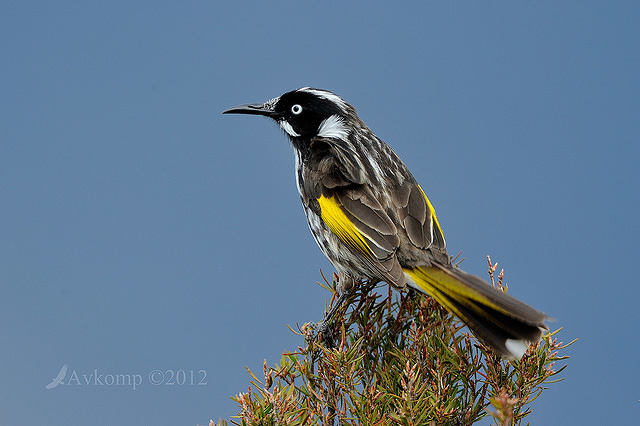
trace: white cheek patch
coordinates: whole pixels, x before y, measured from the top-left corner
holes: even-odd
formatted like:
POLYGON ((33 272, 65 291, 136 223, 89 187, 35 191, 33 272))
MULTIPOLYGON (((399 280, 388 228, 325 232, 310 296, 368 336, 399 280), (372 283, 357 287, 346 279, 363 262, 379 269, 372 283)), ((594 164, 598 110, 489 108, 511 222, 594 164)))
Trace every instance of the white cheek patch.
POLYGON ((334 138, 346 141, 349 133, 348 129, 345 124, 343 120, 337 115, 333 115, 323 121, 320 126, 318 132, 318 137, 329 138, 334 138))
POLYGON ((296 132, 295 131, 291 125, 285 120, 278 120, 279 125, 289 136, 294 137, 300 137, 301 135, 296 132))

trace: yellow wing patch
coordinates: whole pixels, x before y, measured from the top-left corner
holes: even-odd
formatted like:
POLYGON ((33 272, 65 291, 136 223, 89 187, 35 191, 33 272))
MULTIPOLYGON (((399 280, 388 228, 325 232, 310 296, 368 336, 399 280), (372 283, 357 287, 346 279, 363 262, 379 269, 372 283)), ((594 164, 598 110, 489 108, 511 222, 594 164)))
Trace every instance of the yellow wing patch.
POLYGON ((440 225, 434 208, 430 202, 430 201, 421 187, 418 184, 418 187, 420 190, 425 199, 432 218, 437 230, 435 231, 439 233, 441 237, 443 242, 445 241, 444 237, 443 232, 440 225))
POLYGON ((349 219, 334 196, 327 198, 322 194, 318 200, 321 210, 321 218, 330 229, 334 233, 345 243, 363 253, 371 255, 372 251, 366 238, 355 226, 349 219))

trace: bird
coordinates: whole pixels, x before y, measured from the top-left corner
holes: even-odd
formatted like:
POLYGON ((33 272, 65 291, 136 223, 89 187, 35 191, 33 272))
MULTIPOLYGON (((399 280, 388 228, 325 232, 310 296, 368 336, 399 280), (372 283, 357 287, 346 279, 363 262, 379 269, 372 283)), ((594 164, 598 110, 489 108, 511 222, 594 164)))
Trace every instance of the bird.
POLYGON ((356 109, 335 93, 311 87, 304 87, 288 92, 262 103, 245 104, 226 109, 222 114, 241 114, 265 116, 275 121, 288 137, 295 153, 296 184, 310 230, 318 246, 335 268, 338 276, 338 289, 342 296, 351 292, 364 282, 373 283, 385 282, 398 290, 413 290, 430 296, 464 323, 481 341, 505 358, 520 359, 532 343, 537 343, 548 328, 545 323, 546 315, 453 264, 447 251, 444 235, 433 205, 406 165, 391 147, 374 134, 358 115, 356 109))
POLYGON ((59 371, 56 377, 48 384, 45 387, 46 390, 52 389, 58 386, 59 385, 64 384, 63 380, 65 377, 68 369, 68 365, 64 364, 59 371))

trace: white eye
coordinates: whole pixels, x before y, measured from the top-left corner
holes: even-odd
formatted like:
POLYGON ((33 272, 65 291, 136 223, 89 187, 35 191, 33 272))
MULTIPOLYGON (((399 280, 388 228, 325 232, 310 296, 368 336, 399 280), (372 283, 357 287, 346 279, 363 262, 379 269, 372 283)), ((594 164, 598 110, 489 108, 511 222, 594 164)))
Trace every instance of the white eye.
POLYGON ((302 112, 302 108, 301 105, 297 104, 296 104, 291 107, 291 111, 294 115, 298 115, 302 112))

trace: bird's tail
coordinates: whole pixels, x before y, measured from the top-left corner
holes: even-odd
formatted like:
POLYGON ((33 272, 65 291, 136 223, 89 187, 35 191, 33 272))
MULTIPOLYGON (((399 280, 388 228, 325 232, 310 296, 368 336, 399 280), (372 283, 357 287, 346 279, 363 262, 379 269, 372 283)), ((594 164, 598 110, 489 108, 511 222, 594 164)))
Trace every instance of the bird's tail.
POLYGON ((547 315, 493 287, 478 277, 467 273, 457 268, 448 268, 434 263, 432 266, 403 269, 409 285, 419 291, 427 293, 448 310, 457 316, 484 342, 505 357, 516 359, 520 359, 531 343, 538 342, 544 330, 549 328, 543 323, 547 315))

